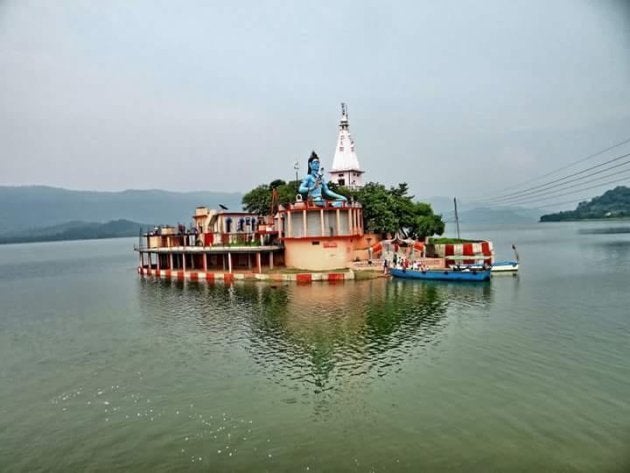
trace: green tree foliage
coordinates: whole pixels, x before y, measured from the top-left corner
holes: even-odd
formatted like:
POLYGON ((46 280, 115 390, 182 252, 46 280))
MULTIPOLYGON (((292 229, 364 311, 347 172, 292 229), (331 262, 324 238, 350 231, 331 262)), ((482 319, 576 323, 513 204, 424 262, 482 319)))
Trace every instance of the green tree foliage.
POLYGON ((278 188, 279 204, 286 206, 291 203, 295 202, 299 187, 300 181, 293 180, 278 188))
POLYGON ((299 185, 299 181, 289 181, 288 183, 280 179, 276 179, 267 185, 265 184, 260 185, 250 191, 243 196, 242 203, 243 209, 248 212, 254 213, 258 215, 267 215, 271 212, 273 189, 276 190, 278 197, 278 204, 285 205, 295 201, 295 197, 298 192, 299 185))
MULTIPOLYGON (((357 190, 353 190, 338 186, 332 182, 328 184, 331 190, 361 203, 363 207, 364 227, 367 231, 382 234, 394 234, 398 232, 407 237, 422 239, 427 236, 440 235, 444 233, 444 224, 440 215, 435 215, 429 203, 414 202, 414 196, 409 195, 409 189, 407 183, 402 183, 395 187, 386 188, 383 184, 371 182, 357 190)), ((268 215, 271 209, 273 188, 277 189, 279 205, 287 205, 295 201, 295 197, 298 192, 299 181, 291 181, 287 183, 281 180, 274 180, 268 185, 260 185, 244 195, 242 203, 245 210, 260 215, 268 215)))
POLYGON ((360 189, 352 190, 340 187, 339 192, 361 203, 363 207, 364 222, 366 231, 383 234, 398 232, 405 236, 422 240, 425 236, 440 235, 444 233, 444 224, 440 215, 434 214, 430 204, 414 201, 414 196, 408 195, 409 190, 407 183, 401 183, 396 187, 386 188, 383 184, 371 182, 360 189))
POLYGON ((242 201, 243 208, 245 211, 259 215, 265 215, 269 214, 271 209, 272 192, 269 185, 264 184, 258 186, 247 193, 243 196, 242 201))

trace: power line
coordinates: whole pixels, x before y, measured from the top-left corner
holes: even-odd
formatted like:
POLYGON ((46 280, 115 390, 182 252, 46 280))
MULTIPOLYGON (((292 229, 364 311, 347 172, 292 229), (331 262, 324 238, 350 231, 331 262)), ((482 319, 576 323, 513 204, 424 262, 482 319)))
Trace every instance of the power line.
MULTIPOLYGON (((601 187, 605 185, 617 183, 630 180, 630 177, 623 177, 625 178, 618 179, 611 181, 605 182, 592 186, 582 188, 575 191, 571 191, 566 193, 561 193, 553 197, 558 197, 568 195, 586 190, 597 188, 601 187)), ((524 201, 516 202, 512 203, 512 205, 523 205, 521 204, 536 202, 541 200, 545 200, 549 198, 549 196, 543 197, 534 197, 524 201)), ((575 187, 577 186, 571 186, 568 188, 575 187)), ((563 191, 567 189, 563 189, 563 191)))
MULTIPOLYGON (((582 183, 571 186, 567 185, 585 179, 589 179, 596 175, 630 164, 630 160, 625 162, 578 178, 574 179, 553 187, 532 192, 503 199, 499 202, 507 205, 513 202, 532 197, 548 195, 551 192, 559 191, 577 187, 585 183, 582 183)), ((627 170, 619 171, 592 179, 590 181, 595 181, 623 174, 630 172, 630 169, 627 170)))
MULTIPOLYGON (((536 177, 527 180, 518 185, 515 187, 520 187, 557 173, 564 170, 605 153, 606 152, 625 144, 630 143, 630 137, 620 142, 606 148, 602 150, 598 151, 578 160, 556 169, 536 177)), ((502 189, 503 190, 507 190, 512 189, 516 186, 512 186, 502 189)))
MULTIPOLYGON (((552 185, 582 174, 628 157, 630 153, 628 153, 585 169, 545 183, 519 191, 492 198, 484 200, 490 202, 496 201, 509 200, 516 197, 527 194, 536 193, 544 190, 552 185)), ((603 170, 602 172, 630 163, 630 160, 617 166, 612 166, 603 170)), ((586 175, 584 178, 600 173, 599 172, 586 175)))

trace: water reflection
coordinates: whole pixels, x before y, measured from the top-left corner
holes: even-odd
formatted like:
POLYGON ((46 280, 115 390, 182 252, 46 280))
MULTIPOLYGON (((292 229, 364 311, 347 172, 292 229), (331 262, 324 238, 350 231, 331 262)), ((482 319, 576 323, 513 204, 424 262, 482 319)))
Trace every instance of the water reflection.
POLYGON ((401 362, 423 353, 427 346, 438 343, 446 322, 449 308, 463 310, 471 308, 478 310, 492 300, 492 284, 437 284, 378 279, 337 285, 322 284, 294 285, 243 284, 230 286, 161 281, 141 280, 139 293, 146 315, 160 324, 168 337, 191 336, 197 341, 204 336, 209 349, 216 350, 219 345, 229 351, 236 345, 246 349, 250 357, 265 371, 265 375, 282 384, 306 383, 318 392, 334 389, 342 378, 383 376, 399 367, 401 362))
POLYGON ((606 235, 611 234, 630 234, 630 226, 626 226, 624 227, 615 227, 593 228, 579 229, 577 234, 588 234, 586 235, 595 234, 602 234, 606 235))

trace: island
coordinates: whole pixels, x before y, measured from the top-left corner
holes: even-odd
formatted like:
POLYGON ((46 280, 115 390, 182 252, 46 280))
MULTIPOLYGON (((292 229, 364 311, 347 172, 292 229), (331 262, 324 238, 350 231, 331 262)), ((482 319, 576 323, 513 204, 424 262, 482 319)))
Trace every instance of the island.
POLYGON ((588 201, 580 202, 575 210, 571 211, 564 211, 540 216, 540 222, 551 222, 581 220, 619 218, 626 218, 630 217, 630 187, 619 186, 615 188, 607 191, 603 194, 588 201))

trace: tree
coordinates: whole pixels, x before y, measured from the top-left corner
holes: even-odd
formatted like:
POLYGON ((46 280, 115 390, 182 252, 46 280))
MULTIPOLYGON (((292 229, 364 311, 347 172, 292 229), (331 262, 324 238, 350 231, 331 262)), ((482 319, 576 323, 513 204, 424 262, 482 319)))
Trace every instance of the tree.
POLYGON ((269 214, 271 209, 272 191, 268 185, 262 184, 245 194, 242 199, 242 204, 245 211, 259 215, 265 215, 269 214))
MULTIPOLYGON (((394 234, 399 233, 406 237, 421 239, 430 236, 444 234, 444 223, 440 215, 435 215, 430 204, 414 201, 414 196, 408 195, 409 189, 407 183, 401 183, 396 187, 388 188, 382 184, 371 182, 359 189, 350 189, 329 183, 330 189, 362 204, 363 210, 364 228, 370 232, 382 234, 394 234)), ((295 201, 300 181, 285 181, 277 179, 273 181, 268 185, 260 185, 243 196, 243 207, 246 211, 262 215, 268 215, 271 211, 273 189, 276 189, 279 204, 286 206, 295 201)))
POLYGON ((281 179, 277 179, 272 181, 269 185, 262 184, 245 194, 242 199, 243 209, 248 212, 254 213, 258 215, 269 215, 272 211, 272 195, 274 188, 278 196, 278 204, 285 206, 295 201, 295 197, 298 192, 299 185, 299 181, 290 181, 287 183, 281 179))
POLYGON ((407 183, 401 183, 396 187, 386 188, 383 184, 371 182, 360 189, 356 190, 341 188, 339 192, 360 202, 363 206, 364 226, 368 231, 383 234, 394 234, 398 232, 407 237, 422 239, 428 236, 444 234, 444 224, 440 215, 434 214, 430 204, 419 202, 414 202, 414 196, 408 195, 408 187, 407 183))

